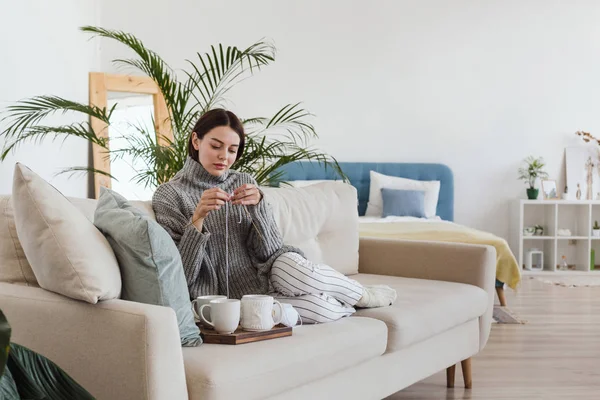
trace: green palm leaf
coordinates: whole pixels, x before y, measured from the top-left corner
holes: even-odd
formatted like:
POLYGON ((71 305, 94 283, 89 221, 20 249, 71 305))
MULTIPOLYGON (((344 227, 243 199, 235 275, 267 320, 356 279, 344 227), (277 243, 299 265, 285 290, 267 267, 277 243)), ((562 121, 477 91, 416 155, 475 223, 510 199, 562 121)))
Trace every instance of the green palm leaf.
POLYGON ((9 351, 9 346, 11 334, 11 328, 5 316, 0 309, 0 378, 3 374, 4 370, 7 360, 9 351))
POLYGON ((4 160, 10 152, 23 142, 30 140, 40 140, 49 135, 59 136, 61 135, 82 137, 105 148, 105 140, 95 134, 89 123, 82 123, 56 127, 47 127, 36 125, 43 119, 53 114, 72 112, 84 114, 98 119, 108 124, 114 107, 110 110, 78 103, 55 96, 37 96, 30 99, 22 100, 13 105, 8 106, 1 121, 7 124, 6 128, 0 132, 0 136, 4 136, 7 140, 3 146, 0 161, 4 160))
POLYGON ((118 178, 105 171, 96 169, 92 167, 86 167, 80 166, 82 167, 69 167, 59 170, 54 176, 65 174, 75 175, 76 174, 97 174, 101 175, 106 176, 118 182, 118 178))
POLYGON ((3 118, 1 122, 8 122, 8 127, 4 130, 3 134, 10 137, 15 135, 33 125, 52 114, 59 112, 64 113, 70 111, 82 113, 97 118, 102 121, 108 123, 113 110, 108 111, 104 109, 72 101, 56 96, 36 96, 30 99, 22 100, 13 105, 8 106, 6 109, 8 116, 3 118))
POLYGON ((191 73, 187 72, 188 82, 192 95, 196 101, 192 111, 203 113, 222 104, 225 95, 241 78, 248 69, 252 73, 254 69, 258 69, 274 60, 274 47, 269 43, 260 41, 243 50, 230 46, 225 49, 220 43, 217 48, 211 45, 211 51, 204 54, 197 53, 197 63, 187 60, 193 70, 191 73))
MULTIPOLYGON (((269 119, 262 117, 255 117, 253 118, 241 119, 242 124, 246 127, 250 127, 254 125, 264 125, 268 123, 269 119)), ((248 133, 250 132, 245 132, 248 133)))
POLYGON ((128 124, 138 135, 123 136, 119 137, 127 142, 128 146, 122 148, 111 150, 111 155, 113 159, 127 160, 131 162, 131 168, 137 173, 134 179, 137 184, 142 184, 146 187, 155 187, 169 180, 179 169, 183 168, 187 155, 187 147, 182 147, 167 137, 162 137, 162 141, 166 146, 160 145, 152 132, 148 131, 142 124, 128 124), (139 161, 143 164, 141 169, 133 166, 139 161))
POLYGON ((97 136, 90 123, 87 122, 83 123, 75 123, 70 125, 58 126, 57 127, 36 125, 24 129, 13 139, 4 144, 0 158, 2 162, 8 155, 12 151, 24 142, 31 141, 38 143, 45 139, 49 136, 53 136, 53 141, 59 137, 63 136, 63 141, 70 137, 77 137, 85 139, 92 143, 96 144, 105 149, 108 149, 108 142, 106 138, 97 136))
POLYGON ((319 163, 325 167, 325 169, 329 166, 333 167, 340 177, 347 181, 347 178, 343 172, 336 159, 332 157, 311 149, 296 148, 291 144, 287 146, 291 151, 291 152, 280 157, 271 164, 266 166, 255 173, 259 180, 265 184, 276 186, 281 182, 283 172, 277 170, 287 164, 303 160, 319 163))
POLYGON ((259 185, 263 185, 276 186, 280 183, 283 172, 278 171, 281 166, 297 161, 304 160, 321 163, 325 168, 332 167, 339 176, 344 180, 348 179, 335 158, 328 155, 309 148, 300 147, 295 141, 268 141, 266 136, 247 136, 246 148, 243 155, 233 166, 237 170, 251 174, 256 180, 259 185))
POLYGON ((11 328, 3 312, 0 309, 0 399, 19 399, 20 397, 14 380, 10 372, 6 367, 8 359, 10 347, 11 328))
POLYGON ((83 32, 91 33, 101 37, 112 39, 128 47, 135 52, 139 59, 118 59, 112 61, 118 64, 132 66, 152 78, 156 83, 164 97, 168 108, 171 114, 172 122, 176 127, 181 128, 180 124, 184 117, 186 104, 189 97, 181 88, 168 64, 155 52, 146 48, 140 39, 131 34, 117 30, 112 30, 91 26, 84 26, 80 28, 83 32))
POLYGON ((289 163, 302 160, 318 162, 326 168, 331 166, 342 179, 348 180, 335 158, 310 148, 308 144, 309 140, 318 137, 313 125, 307 122, 306 118, 312 114, 300 107, 300 103, 286 105, 279 110, 270 118, 250 118, 243 120, 248 134, 246 141, 246 148, 243 154, 233 167, 241 171, 252 174, 259 184, 276 186, 280 183, 283 172, 278 171, 280 167, 289 163))
POLYGON ((15 382, 9 370, 7 368, 2 376, 0 373, 0 399, 20 399, 19 393, 15 382))
POLYGON ((81 400, 94 399, 94 397, 75 381, 57 365, 45 357, 17 344, 11 343, 11 352, 7 365, 18 390, 20 398, 29 399, 59 400, 68 399, 76 399, 81 400))
POLYGON ((307 110, 299 107, 300 103, 288 104, 276 112, 274 116, 269 119, 259 118, 251 119, 252 123, 258 126, 254 132, 258 134, 283 134, 285 139, 294 142, 300 141, 301 145, 306 145, 311 138, 317 138, 318 136, 313 125, 305 121, 305 118, 312 116, 307 110))

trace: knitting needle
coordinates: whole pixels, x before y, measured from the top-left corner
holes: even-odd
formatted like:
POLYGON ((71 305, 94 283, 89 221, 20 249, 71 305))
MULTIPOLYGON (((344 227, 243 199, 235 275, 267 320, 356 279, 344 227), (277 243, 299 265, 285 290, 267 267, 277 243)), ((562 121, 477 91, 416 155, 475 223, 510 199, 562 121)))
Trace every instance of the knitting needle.
MULTIPOLYGON (((253 219, 251 215, 248 210, 247 211, 246 205, 241 205, 245 211, 246 213, 250 218, 252 224, 261 238, 263 241, 264 239, 264 238, 260 232, 253 219)), ((196 218, 198 219, 193 220, 187 225, 184 227, 187 228, 192 225, 200 219, 201 218, 196 218)))

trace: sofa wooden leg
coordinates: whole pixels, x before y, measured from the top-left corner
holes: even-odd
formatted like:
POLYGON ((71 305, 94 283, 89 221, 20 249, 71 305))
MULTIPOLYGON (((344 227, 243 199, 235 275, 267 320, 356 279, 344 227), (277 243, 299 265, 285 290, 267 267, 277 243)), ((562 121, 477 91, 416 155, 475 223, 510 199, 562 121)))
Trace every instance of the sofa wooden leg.
POLYGON ((504 307, 507 305, 505 297, 504 289, 501 287, 496 287, 496 292, 501 306, 504 307))
POLYGON ((456 365, 452 365, 446 369, 447 387, 450 388, 454 388, 455 377, 455 373, 456 365))
POLYGON ((461 361, 461 367, 462 369, 463 377, 465 388, 470 389, 472 388, 472 373, 471 362, 471 358, 468 358, 468 359, 461 361))

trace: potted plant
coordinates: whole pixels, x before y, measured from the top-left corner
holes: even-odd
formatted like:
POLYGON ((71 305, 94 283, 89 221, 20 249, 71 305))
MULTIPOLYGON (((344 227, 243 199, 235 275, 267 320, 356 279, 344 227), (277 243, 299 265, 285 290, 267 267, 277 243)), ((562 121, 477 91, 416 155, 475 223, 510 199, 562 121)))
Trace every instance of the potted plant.
POLYGON ((543 236, 544 232, 544 227, 538 224, 534 226, 535 232, 534 234, 537 236, 543 236))
MULTIPOLYGON (((126 157, 139 164, 133 179, 137 184, 153 188, 171 179, 184 165, 187 155, 187 141, 196 121, 210 109, 224 106, 229 100, 225 97, 233 87, 275 60, 275 47, 269 42, 259 41, 244 49, 218 44, 202 55, 199 51, 195 60, 187 60, 189 68, 177 73, 155 52, 148 48, 135 36, 126 32, 85 25, 82 31, 123 45, 134 53, 134 58, 113 60, 116 65, 131 68, 154 80, 165 100, 169 113, 168 119, 173 133, 172 141, 153 127, 133 126, 138 136, 123 135, 124 148, 111 149, 106 139, 93 129, 90 122, 76 122, 66 125, 47 125, 40 123, 48 116, 69 112, 99 119, 110 126, 113 109, 103 109, 51 95, 35 96, 8 106, 0 115, 4 130, 0 131, 0 161, 4 161, 7 156, 25 142, 36 141, 49 137, 57 138, 77 137, 99 146, 106 157, 112 160, 126 157)), ((345 181, 347 177, 334 157, 311 147, 311 141, 319 137, 309 118, 313 115, 297 103, 288 104, 277 110, 270 117, 254 116, 242 118, 246 134, 246 150, 231 168, 252 175, 259 185, 277 186, 282 179, 281 166, 301 160, 316 162, 332 169, 345 181)), ((116 179, 110 172, 82 166, 67 167, 60 172, 100 174, 116 179)))
POLYGON ((592 232, 594 237, 600 237, 600 225, 599 225, 597 220, 595 220, 593 227, 593 228, 592 232))
POLYGON ((544 161, 542 157, 537 158, 530 156, 524 159, 526 166, 519 168, 519 180, 523 180, 528 183, 527 194, 528 199, 533 200, 538 199, 539 189, 535 187, 536 180, 539 178, 542 179, 548 179, 548 174, 544 170, 545 165, 544 161))

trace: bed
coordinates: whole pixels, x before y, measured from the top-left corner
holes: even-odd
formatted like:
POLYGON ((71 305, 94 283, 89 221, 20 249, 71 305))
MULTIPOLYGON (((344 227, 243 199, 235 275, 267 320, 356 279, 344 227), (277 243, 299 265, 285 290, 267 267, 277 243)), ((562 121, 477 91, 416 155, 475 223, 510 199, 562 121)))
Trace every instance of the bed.
MULTIPOLYGON (((517 262, 505 239, 484 231, 477 230, 454 222, 454 178, 451 170, 447 165, 432 163, 384 163, 362 162, 340 162, 340 166, 349 179, 350 183, 357 189, 359 222, 359 233, 361 237, 371 237, 454 242, 493 245, 497 252, 496 286, 501 305, 505 305, 503 289, 505 284, 514 290, 519 284, 521 279, 520 270, 517 262), (418 218, 414 217, 378 216, 368 215, 369 198, 371 185, 371 171, 388 176, 426 182, 439 181, 439 192, 434 210, 435 216, 418 218)), ((324 180, 339 180, 337 173, 331 168, 325 168, 322 164, 307 162, 294 162, 281 168, 283 180, 298 186, 304 185, 324 180)))

